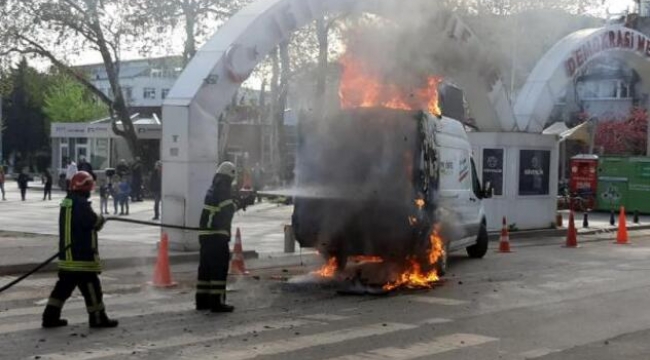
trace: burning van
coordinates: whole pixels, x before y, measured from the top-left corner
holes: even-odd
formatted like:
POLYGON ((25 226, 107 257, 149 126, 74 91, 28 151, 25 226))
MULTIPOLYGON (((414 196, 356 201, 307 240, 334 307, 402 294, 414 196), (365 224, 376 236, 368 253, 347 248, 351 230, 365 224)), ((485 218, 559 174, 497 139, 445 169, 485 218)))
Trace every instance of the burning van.
POLYGON ((346 266, 348 258, 360 256, 378 258, 386 261, 411 262, 424 272, 435 270, 439 276, 445 273, 448 252, 464 248, 470 257, 481 258, 487 253, 488 237, 482 199, 490 197, 491 189, 480 184, 471 154, 472 150, 463 123, 448 117, 432 115, 428 112, 378 107, 343 109, 330 118, 301 124, 295 174, 294 209, 292 224, 296 239, 302 246, 315 248, 341 270, 346 266))

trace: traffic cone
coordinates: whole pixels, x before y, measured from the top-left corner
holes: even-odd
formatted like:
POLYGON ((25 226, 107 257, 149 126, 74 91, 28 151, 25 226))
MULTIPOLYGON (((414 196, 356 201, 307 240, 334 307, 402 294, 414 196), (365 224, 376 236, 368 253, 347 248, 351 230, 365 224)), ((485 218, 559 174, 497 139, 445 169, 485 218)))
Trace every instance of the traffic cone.
POLYGON ((501 253, 511 253, 510 245, 509 240, 509 235, 506 223, 506 218, 504 215, 502 222, 502 227, 498 252, 501 253))
POLYGON ((231 270, 231 274, 245 275, 249 273, 246 269, 244 261, 243 249, 242 246, 241 233, 238 227, 236 231, 236 236, 230 268, 231 270))
POLYGON ((575 226, 575 222, 574 215, 573 211, 571 211, 570 210, 568 227, 565 247, 570 248, 576 248, 578 247, 577 238, 577 230, 575 226))
POLYGON ((161 238, 158 254, 157 260, 151 284, 156 287, 171 287, 176 286, 176 283, 172 281, 169 263, 168 248, 168 236, 166 232, 163 232, 161 238))
POLYGON ((619 216, 619 223, 617 235, 617 239, 616 243, 621 245, 625 245, 629 243, 628 240, 628 234, 626 224, 626 219, 625 208, 621 205, 619 216))

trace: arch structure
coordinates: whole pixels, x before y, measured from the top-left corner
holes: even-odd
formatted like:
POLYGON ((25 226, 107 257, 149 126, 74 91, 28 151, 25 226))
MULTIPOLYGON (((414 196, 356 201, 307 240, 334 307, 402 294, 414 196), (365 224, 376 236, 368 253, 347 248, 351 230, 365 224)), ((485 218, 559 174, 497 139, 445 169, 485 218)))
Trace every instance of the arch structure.
MULTIPOLYGON (((163 107, 164 126, 161 147, 161 158, 163 162, 163 222, 194 227, 198 226, 204 194, 212 179, 218 154, 218 126, 217 119, 241 84, 264 57, 283 40, 288 38, 293 32, 325 14, 350 14, 368 12, 389 18, 406 5, 401 0, 259 0, 234 15, 197 53, 180 76, 165 101, 163 107)), ((458 71, 464 75, 455 80, 462 87, 469 89, 466 95, 480 128, 487 131, 500 131, 514 128, 515 121, 507 94, 497 72, 488 72, 476 69, 474 74, 458 71)), ((442 23, 444 30, 440 34, 458 41, 459 49, 475 56, 481 45, 474 33, 454 15, 442 23)), ((198 248, 197 233, 173 230, 168 233, 172 249, 189 250, 198 248)))
MULTIPOLYGON (((650 38, 644 34, 621 25, 614 25, 601 28, 581 30, 569 35, 560 41, 546 53, 538 63, 528 78, 517 98, 514 109, 518 130, 533 133, 541 133, 557 102, 565 93, 568 86, 590 62, 605 57, 612 57, 620 59, 641 74, 650 72, 650 38)), ((650 82, 642 82, 642 91, 650 94, 650 82)))

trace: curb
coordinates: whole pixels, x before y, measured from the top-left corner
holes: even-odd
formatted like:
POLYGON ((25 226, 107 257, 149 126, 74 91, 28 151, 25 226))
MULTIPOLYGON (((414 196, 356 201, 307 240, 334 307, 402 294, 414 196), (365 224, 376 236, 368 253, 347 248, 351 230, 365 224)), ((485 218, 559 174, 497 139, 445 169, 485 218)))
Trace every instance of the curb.
MULTIPOLYGON (((558 229, 548 229, 511 232, 509 234, 510 240, 517 239, 525 239, 545 237, 556 237, 565 236, 568 230, 569 229, 563 228, 558 229)), ((602 233, 612 233, 617 231, 618 227, 614 226, 614 227, 591 229, 577 228, 577 235, 586 235, 584 236, 594 235, 602 233)), ((650 224, 648 225, 644 225, 628 226, 628 232, 633 231, 650 230, 650 224)), ((500 237, 500 232, 490 232, 489 237, 490 241, 499 241, 500 237)))
MULTIPOLYGON (((157 260, 157 256, 138 257, 111 258, 102 260, 102 266, 103 270, 111 270, 139 266, 154 266, 157 260)), ((13 275, 21 275, 30 271, 41 263, 32 262, 28 263, 5 265, 0 266, 0 276, 13 275)), ((177 253, 169 255, 169 261, 170 265, 188 263, 199 263, 199 252, 189 252, 187 253, 177 253)), ((243 251, 244 260, 258 259, 260 255, 255 251, 243 251)), ((38 272, 54 272, 58 270, 57 263, 53 261, 38 272)))

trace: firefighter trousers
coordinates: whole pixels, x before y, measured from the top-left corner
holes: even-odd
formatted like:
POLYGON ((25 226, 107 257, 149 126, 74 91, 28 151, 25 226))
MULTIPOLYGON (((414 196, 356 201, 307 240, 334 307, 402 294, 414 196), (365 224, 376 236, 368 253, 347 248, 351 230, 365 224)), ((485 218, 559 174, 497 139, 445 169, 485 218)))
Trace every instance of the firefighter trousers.
POLYGON ((225 303, 226 295, 226 284, 230 258, 229 241, 229 237, 224 235, 201 235, 199 240, 200 242, 200 260, 198 270, 198 278, 196 292, 196 305, 197 309, 209 309, 225 303))
POLYGON ((97 317, 96 321, 100 321, 100 317, 104 312, 103 295, 100 281, 97 273, 91 272, 76 272, 59 270, 58 275, 59 279, 56 284, 49 298, 45 312, 43 315, 44 320, 59 320, 61 311, 65 302, 71 295, 75 288, 79 288, 84 298, 87 310, 91 317, 97 317))

